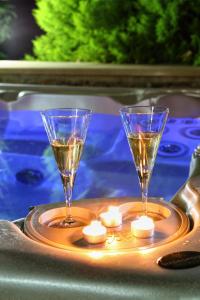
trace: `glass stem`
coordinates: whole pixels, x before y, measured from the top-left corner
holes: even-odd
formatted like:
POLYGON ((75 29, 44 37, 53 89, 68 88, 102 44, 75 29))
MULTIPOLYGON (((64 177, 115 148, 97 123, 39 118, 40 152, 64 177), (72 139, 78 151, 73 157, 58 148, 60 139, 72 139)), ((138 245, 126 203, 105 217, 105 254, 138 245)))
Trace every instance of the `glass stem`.
POLYGON ((61 173, 62 183, 63 181, 64 194, 66 205, 66 221, 71 222, 73 222, 73 219, 71 211, 72 196, 72 192, 74 180, 75 174, 67 175, 69 176, 63 175, 61 173))
POLYGON ((148 212, 147 201, 148 203, 148 188, 149 184, 148 180, 143 180, 143 182, 141 184, 142 197, 143 207, 143 211, 146 216, 148 212))

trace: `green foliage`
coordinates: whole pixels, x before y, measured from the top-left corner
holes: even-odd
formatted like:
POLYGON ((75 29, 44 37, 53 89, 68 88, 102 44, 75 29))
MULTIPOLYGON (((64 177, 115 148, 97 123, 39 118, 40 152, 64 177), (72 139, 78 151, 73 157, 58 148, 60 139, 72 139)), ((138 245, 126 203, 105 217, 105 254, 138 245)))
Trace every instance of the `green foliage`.
MULTIPOLYGON (((0 46, 10 37, 11 29, 11 25, 12 21, 15 17, 15 14, 13 10, 13 6, 7 3, 8 2, 2 2, 1 0, 0 5, 0 46)), ((6 58, 4 53, 1 50, 0 52, 0 59, 4 59, 6 58)))
POLYGON ((199 33, 200 25, 200 0, 124 0, 36 0, 37 7, 33 13, 37 23, 44 32, 44 34, 33 41, 33 48, 34 58, 27 54, 26 59, 32 59, 48 61, 84 61, 122 63, 155 64, 185 64, 200 65, 200 37, 199 33))

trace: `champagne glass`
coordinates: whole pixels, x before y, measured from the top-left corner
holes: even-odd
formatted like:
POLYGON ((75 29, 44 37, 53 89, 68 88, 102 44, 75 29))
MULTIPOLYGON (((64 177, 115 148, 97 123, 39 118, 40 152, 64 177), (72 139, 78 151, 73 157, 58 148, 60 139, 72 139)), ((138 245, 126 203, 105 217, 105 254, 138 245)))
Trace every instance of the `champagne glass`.
POLYGON ((168 108, 163 107, 149 106, 125 106, 120 109, 120 113, 132 155, 135 165, 139 180, 142 195, 143 211, 146 216, 147 214, 148 188, 157 153, 157 152, 169 112, 168 108))
POLYGON ((87 109, 77 109, 67 108, 65 109, 52 109, 46 110, 41 113, 42 118, 47 135, 52 148, 53 152, 61 177, 63 186, 66 205, 66 217, 62 220, 52 221, 48 226, 57 227, 76 227, 85 225, 83 221, 77 217, 75 218, 72 214, 71 203, 72 205, 72 192, 75 178, 82 152, 86 136, 90 118, 91 114, 91 110, 87 109))

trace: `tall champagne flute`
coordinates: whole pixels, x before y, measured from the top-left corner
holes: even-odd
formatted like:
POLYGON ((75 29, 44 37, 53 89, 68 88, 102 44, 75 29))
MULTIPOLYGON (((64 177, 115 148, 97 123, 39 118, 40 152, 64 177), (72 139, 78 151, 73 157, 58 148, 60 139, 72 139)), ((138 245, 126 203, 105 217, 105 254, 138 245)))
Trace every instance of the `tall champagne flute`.
POLYGON ((120 113, 132 155, 135 165, 139 180, 142 195, 143 207, 143 212, 147 215, 148 188, 157 153, 157 152, 169 112, 168 108, 163 107, 149 106, 125 106, 121 108, 120 113))
POLYGON ((82 152, 86 136, 91 114, 91 110, 87 109, 75 109, 67 108, 65 109, 51 109, 41 112, 42 118, 47 135, 52 148, 53 152, 61 177, 63 186, 66 205, 66 217, 62 220, 57 221, 53 221, 49 226, 56 227, 76 227, 80 226, 85 225, 79 218, 73 216, 71 207, 72 201, 72 192, 75 178, 82 152))

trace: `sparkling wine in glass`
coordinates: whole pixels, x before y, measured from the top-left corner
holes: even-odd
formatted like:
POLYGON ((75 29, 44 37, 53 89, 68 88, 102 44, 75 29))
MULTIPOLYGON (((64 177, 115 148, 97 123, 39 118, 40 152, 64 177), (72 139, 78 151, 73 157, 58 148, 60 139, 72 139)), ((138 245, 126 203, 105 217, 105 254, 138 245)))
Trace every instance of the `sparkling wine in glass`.
POLYGON ((55 159, 60 173, 64 191, 66 206, 66 217, 62 220, 54 220, 48 226, 65 228, 66 227, 76 227, 85 225, 83 221, 79 218, 72 215, 72 211, 71 207, 72 203, 72 193, 75 179, 84 144, 90 119, 91 114, 91 110, 87 109, 51 109, 41 112, 42 118, 47 135, 52 148, 55 159))
POLYGON ((120 113, 128 141, 135 165, 139 180, 141 190, 142 194, 143 208, 144 213, 147 214, 148 188, 158 149, 169 111, 168 108, 152 106, 124 106, 120 111, 120 113))

